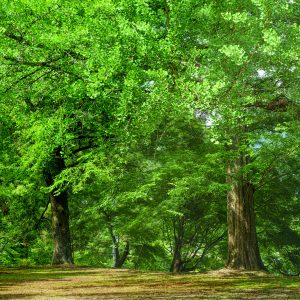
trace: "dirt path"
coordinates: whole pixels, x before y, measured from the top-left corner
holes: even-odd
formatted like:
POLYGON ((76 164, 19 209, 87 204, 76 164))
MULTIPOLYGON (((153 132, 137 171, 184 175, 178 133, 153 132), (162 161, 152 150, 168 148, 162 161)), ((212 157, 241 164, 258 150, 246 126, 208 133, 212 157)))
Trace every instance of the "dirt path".
POLYGON ((294 277, 276 277, 264 274, 219 272, 204 274, 197 274, 175 275, 164 273, 144 272, 128 270, 118 270, 87 268, 37 268, 35 269, 0 269, 0 299, 123 299, 223 299, 300 299, 300 278, 294 277))

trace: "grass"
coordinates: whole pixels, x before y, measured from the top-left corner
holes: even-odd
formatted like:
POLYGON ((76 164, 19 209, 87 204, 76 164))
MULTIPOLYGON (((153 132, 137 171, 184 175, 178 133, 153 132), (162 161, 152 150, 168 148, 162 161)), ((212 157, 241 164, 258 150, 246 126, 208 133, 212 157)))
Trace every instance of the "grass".
POLYGON ((139 271, 74 267, 75 268, 45 268, 23 269, 0 269, 0 299, 125 299, 248 299, 300 299, 300 277, 283 277, 255 272, 236 272, 224 271, 206 273, 173 275, 168 273, 139 271))

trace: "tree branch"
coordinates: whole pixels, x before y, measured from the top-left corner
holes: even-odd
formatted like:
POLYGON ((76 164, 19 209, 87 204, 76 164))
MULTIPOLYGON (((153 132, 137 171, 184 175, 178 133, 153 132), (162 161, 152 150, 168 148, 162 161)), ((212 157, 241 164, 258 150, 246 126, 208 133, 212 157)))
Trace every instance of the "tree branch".
POLYGON ((51 60, 47 61, 34 62, 28 61, 20 60, 16 58, 7 56, 4 56, 4 59, 14 62, 18 65, 23 65, 35 67, 44 67, 49 68, 53 70, 68 74, 78 79, 83 80, 83 78, 82 77, 67 70, 65 70, 53 65, 51 65, 52 63, 57 61, 61 59, 63 57, 57 57, 51 60))
POLYGON ((40 226, 40 222, 41 224, 43 217, 44 219, 44 215, 46 212, 50 203, 50 197, 48 194, 48 200, 45 208, 40 217, 36 223, 34 227, 34 229, 36 229, 40 226))

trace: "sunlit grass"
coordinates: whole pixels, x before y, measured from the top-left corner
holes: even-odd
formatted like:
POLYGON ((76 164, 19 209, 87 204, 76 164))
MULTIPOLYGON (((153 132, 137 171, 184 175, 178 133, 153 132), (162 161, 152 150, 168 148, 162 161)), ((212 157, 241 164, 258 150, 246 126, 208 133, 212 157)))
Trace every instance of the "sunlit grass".
POLYGON ((300 277, 284 277, 255 272, 220 272, 192 274, 180 274, 176 275, 159 272, 145 272, 130 270, 120 270, 89 268, 77 268, 44 268, 22 269, 0 269, 0 299, 62 299, 77 299, 81 298, 90 299, 184 299, 300 299, 300 277))

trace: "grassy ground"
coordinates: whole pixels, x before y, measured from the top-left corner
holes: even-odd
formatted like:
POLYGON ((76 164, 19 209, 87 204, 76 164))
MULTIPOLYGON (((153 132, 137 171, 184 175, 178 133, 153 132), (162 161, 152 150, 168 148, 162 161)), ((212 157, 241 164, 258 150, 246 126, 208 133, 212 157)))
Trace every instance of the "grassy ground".
POLYGON ((300 277, 277 277, 261 273, 231 272, 226 270, 204 274, 192 274, 174 275, 165 273, 147 272, 128 270, 119 270, 88 268, 79 268, 46 268, 24 269, 0 269, 0 299, 125 299, 248 299, 300 299, 300 277))

